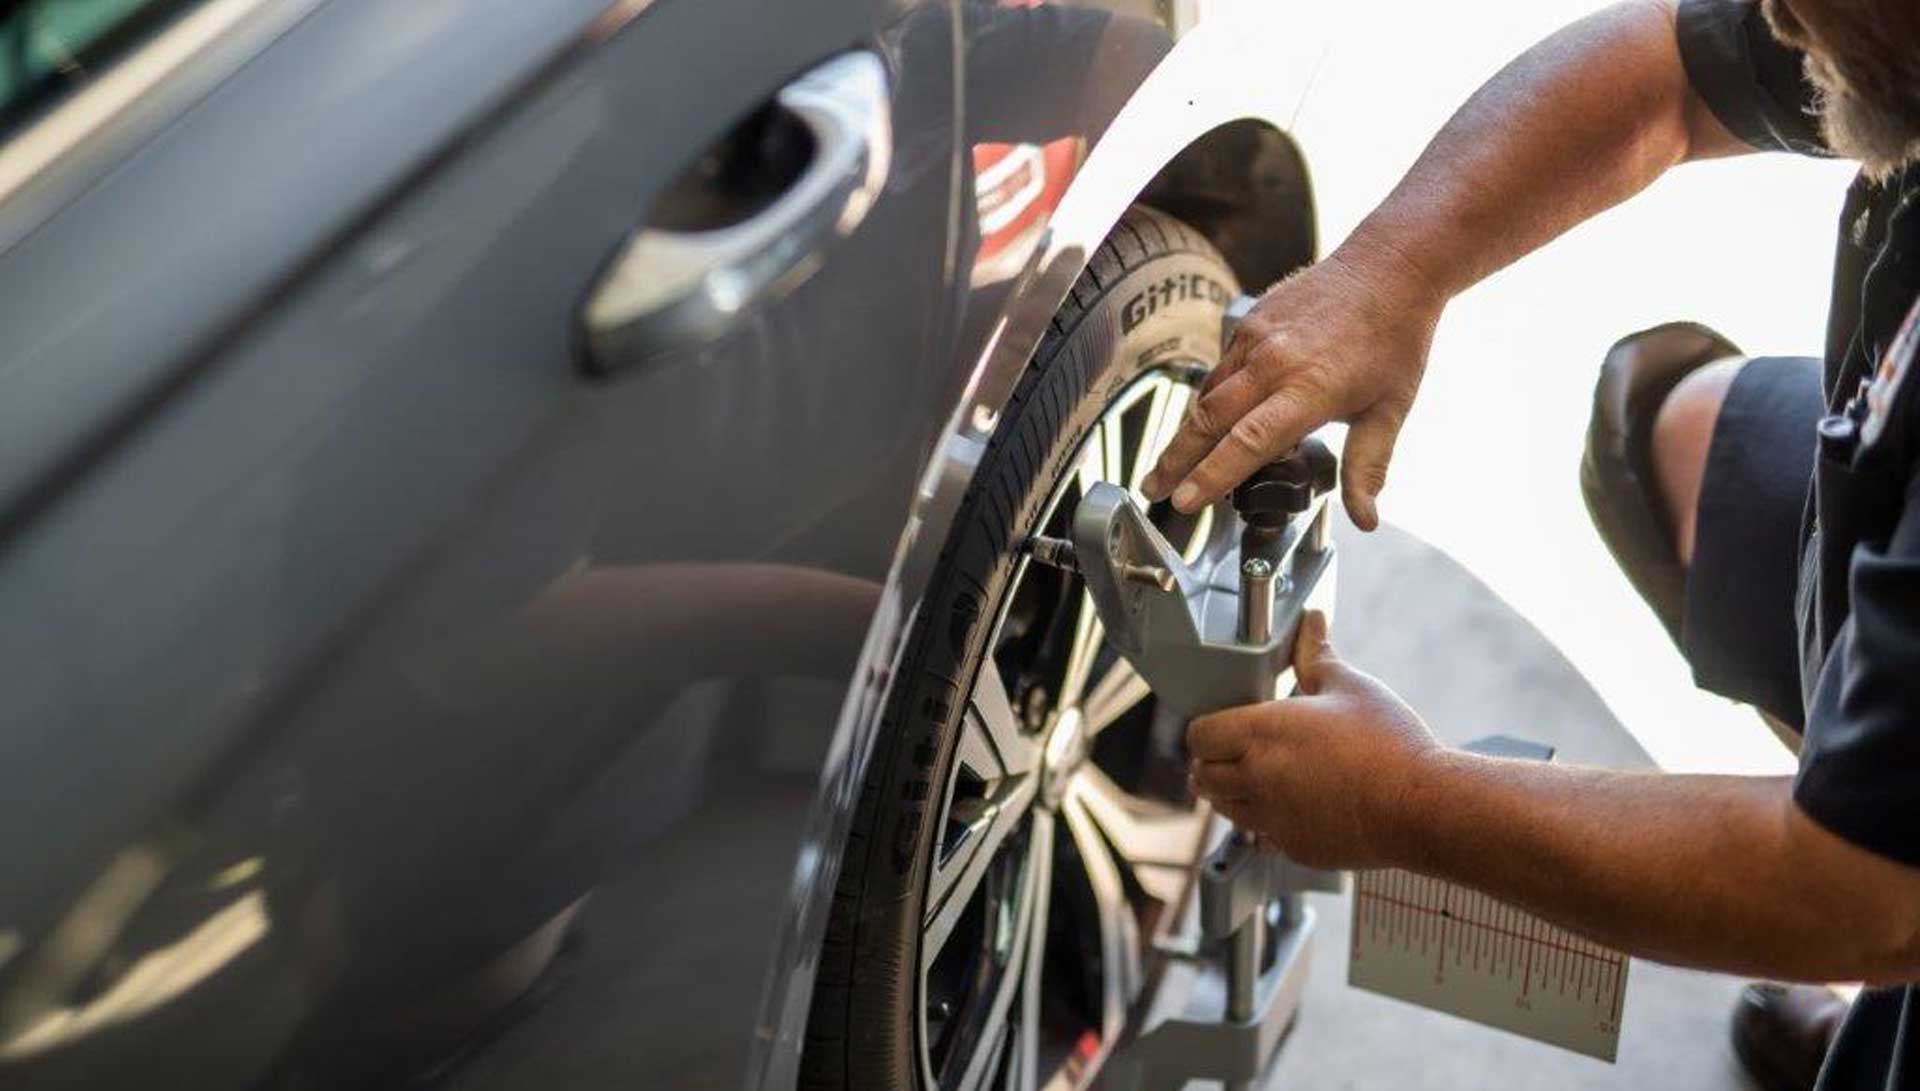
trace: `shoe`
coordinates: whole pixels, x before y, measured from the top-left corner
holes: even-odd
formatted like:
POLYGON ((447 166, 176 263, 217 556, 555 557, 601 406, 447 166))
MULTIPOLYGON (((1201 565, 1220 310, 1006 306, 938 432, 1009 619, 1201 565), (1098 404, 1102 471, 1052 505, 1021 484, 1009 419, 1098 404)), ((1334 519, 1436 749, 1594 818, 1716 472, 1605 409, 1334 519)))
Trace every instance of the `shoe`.
POLYGON ((1752 983, 1743 988, 1732 1016, 1731 1035, 1735 1053, 1750 1076, 1766 1091, 1812 1091, 1823 1063, 1850 1005, 1825 985, 1752 983))

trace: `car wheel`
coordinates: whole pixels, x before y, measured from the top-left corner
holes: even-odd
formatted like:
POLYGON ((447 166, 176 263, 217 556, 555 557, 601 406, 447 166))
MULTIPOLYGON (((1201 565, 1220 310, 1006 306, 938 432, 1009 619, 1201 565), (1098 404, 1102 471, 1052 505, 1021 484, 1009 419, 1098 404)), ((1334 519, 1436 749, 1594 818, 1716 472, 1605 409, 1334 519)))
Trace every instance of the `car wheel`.
MULTIPOLYGON (((1186 792, 1177 721, 1158 720, 1148 688, 1108 646, 1080 579, 1025 560, 1019 545, 1036 531, 1061 536, 1080 496, 1094 481, 1115 481, 1136 491, 1218 354, 1221 313, 1238 286, 1219 253, 1193 229, 1155 210, 1133 208, 1092 258, 1018 384, 987 446, 904 649, 846 849, 810 1012, 800 1085, 806 1089, 1058 1088, 1084 1085, 1108 1057, 1152 972, 1153 938, 1179 915, 1208 821, 1186 792)), ((1191 557, 1232 527, 1220 509, 1185 518, 1158 504, 1149 515, 1191 557)))

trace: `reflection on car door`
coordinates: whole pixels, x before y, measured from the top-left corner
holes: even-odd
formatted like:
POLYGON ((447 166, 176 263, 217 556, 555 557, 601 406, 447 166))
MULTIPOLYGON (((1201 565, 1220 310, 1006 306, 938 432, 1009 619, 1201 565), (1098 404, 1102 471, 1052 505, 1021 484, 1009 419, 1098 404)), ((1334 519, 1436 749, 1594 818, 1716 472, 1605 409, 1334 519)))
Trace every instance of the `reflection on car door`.
POLYGON ((884 54, 891 111, 933 116, 951 104, 951 8, 843 0, 683 0, 616 4, 330 0, 0 258, 0 403, 33 404, 35 445, 1 463, 0 650, 15 682, 0 688, 0 858, 24 862, 0 894, 0 930, 16 953, 0 970, 0 1070, 18 1087, 88 1079, 218 1087, 369 1082, 461 1059, 460 1080, 486 1086, 720 1086, 737 1082, 829 730, 953 376, 943 350, 955 297, 948 229, 957 139, 900 139, 859 226, 716 334, 600 379, 581 369, 582 304, 657 197, 795 80, 851 49, 884 54), (908 22, 933 46, 900 48, 908 22))

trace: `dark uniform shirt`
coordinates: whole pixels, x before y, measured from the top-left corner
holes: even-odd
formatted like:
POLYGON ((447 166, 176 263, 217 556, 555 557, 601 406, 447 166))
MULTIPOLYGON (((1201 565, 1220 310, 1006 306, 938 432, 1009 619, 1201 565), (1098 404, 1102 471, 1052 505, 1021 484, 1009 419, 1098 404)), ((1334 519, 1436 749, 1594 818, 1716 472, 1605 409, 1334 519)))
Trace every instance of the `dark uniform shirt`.
MULTIPOLYGON (((1841 218, 1825 352, 1824 385, 1831 417, 1821 423, 1817 468, 1805 520, 1798 601, 1806 727, 1794 798, 1806 815, 1845 840, 1908 866, 1920 867, 1920 482, 1914 470, 1920 461, 1920 379, 1910 375, 1920 342, 1915 304, 1920 281, 1920 168, 1908 168, 1878 185, 1859 177, 1849 190, 1841 218)), ((1800 54, 1774 39, 1756 4, 1745 0, 1684 0, 1679 11, 1680 50, 1691 84, 1715 116, 1733 133, 1759 148, 1825 155, 1800 54)), ((1911 985, 1866 990, 1857 1001, 1820 1076, 1822 1091, 1920 1087, 1920 994, 1911 985)))

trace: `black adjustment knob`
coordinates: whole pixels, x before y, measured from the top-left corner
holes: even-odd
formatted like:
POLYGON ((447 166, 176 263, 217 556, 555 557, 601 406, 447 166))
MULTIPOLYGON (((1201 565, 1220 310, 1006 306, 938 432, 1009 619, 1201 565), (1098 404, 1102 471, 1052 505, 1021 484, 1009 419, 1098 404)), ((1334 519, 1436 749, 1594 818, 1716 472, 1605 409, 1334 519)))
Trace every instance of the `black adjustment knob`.
POLYGON ((1317 439, 1308 439, 1302 443, 1300 449, 1308 464, 1308 469, 1312 490, 1316 496, 1332 492, 1338 485, 1338 459, 1325 444, 1317 439))
POLYGON ((1319 440, 1309 438, 1280 459, 1261 468, 1235 489, 1232 495, 1232 505, 1248 527, 1264 530, 1280 530, 1292 517, 1308 510, 1316 496, 1331 491, 1337 480, 1337 463, 1332 453, 1319 440))

